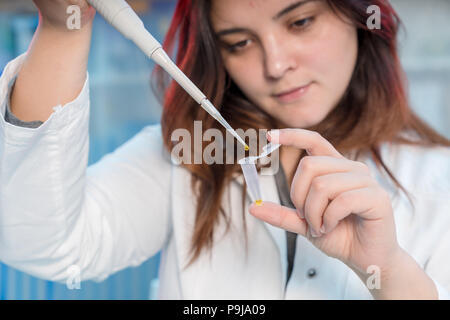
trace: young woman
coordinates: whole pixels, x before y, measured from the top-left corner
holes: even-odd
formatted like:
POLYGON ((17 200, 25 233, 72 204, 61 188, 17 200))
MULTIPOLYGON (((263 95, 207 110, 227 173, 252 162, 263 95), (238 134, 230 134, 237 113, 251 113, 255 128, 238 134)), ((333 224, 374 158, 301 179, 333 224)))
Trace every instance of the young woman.
POLYGON ((450 274, 444 266, 449 262, 450 240, 450 142, 430 128, 411 111, 405 91, 405 78, 397 55, 396 40, 399 19, 388 1, 276 0, 179 0, 164 46, 171 54, 177 43, 176 63, 199 87, 235 129, 275 129, 267 139, 281 143, 280 170, 273 176, 260 175, 264 203, 260 206, 251 205, 239 165, 171 163, 169 154, 174 146, 172 131, 183 127, 193 134, 194 121, 202 121, 202 129, 223 128, 157 67, 156 87, 164 107, 160 125, 147 127, 127 143, 87 168, 89 103, 87 62, 94 11, 83 1, 34 0, 40 10, 40 23, 28 52, 8 64, 0 83, 2 108, 1 133, 1 226, 0 259, 12 266, 48 280, 65 281, 69 266, 79 266, 82 279, 102 280, 114 272, 131 265, 138 265, 162 249, 159 298, 204 299, 395 299, 410 298, 423 299, 450 298, 450 274), (75 2, 83 6, 83 29, 69 33, 62 18, 66 6, 75 2), (366 26, 368 6, 377 4, 381 13, 381 28, 371 30, 366 26))

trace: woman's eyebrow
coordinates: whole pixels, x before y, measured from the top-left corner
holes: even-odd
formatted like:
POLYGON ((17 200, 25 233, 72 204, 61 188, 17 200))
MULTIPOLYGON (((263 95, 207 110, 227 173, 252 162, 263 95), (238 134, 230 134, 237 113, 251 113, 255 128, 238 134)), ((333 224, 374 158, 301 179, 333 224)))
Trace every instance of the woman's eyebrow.
POLYGON ((300 0, 290 5, 284 9, 279 12, 278 14, 273 17, 273 20, 277 20, 281 18, 283 16, 301 6, 306 4, 307 3, 316 0, 300 0))
MULTIPOLYGON (((288 6, 275 15, 272 19, 274 20, 278 20, 279 19, 283 16, 303 5, 307 3, 316 0, 300 0, 288 6)), ((248 32, 249 30, 245 28, 231 28, 229 29, 225 29, 217 32, 216 35, 218 37, 234 33, 248 32)))

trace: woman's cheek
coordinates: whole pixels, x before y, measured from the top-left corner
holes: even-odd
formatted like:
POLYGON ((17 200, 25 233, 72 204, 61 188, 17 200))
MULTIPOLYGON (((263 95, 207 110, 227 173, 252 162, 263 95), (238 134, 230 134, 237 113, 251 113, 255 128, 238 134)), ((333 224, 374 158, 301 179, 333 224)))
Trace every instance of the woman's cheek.
POLYGON ((245 94, 251 99, 255 101, 263 95, 262 89, 264 85, 259 82, 262 80, 262 75, 258 71, 258 67, 250 63, 242 63, 238 64, 230 65, 227 68, 229 74, 232 79, 241 90, 245 94))
POLYGON ((338 103, 348 86, 356 64, 357 56, 357 38, 353 39, 351 34, 347 34, 348 30, 343 31, 337 34, 334 38, 330 37, 326 37, 317 43, 314 49, 314 54, 308 55, 308 63, 317 77, 316 81, 329 93, 328 101, 333 105, 338 103))

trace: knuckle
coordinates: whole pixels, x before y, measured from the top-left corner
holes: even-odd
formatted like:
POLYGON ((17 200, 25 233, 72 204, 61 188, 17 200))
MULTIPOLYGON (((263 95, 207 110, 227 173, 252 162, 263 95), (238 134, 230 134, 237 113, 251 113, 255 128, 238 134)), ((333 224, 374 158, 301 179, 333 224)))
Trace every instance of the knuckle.
POLYGON ((323 192, 326 190, 327 186, 326 180, 321 177, 315 177, 312 181, 311 186, 312 184, 312 188, 313 188, 319 192, 323 192))
POLYGON ((308 171, 312 169, 313 164, 313 160, 314 160, 312 156, 304 156, 300 161, 299 166, 301 171, 308 171))
POLYGON ((349 193, 343 193, 339 195, 336 200, 337 200, 338 205, 343 208, 347 208, 351 206, 353 200, 351 194, 349 193))

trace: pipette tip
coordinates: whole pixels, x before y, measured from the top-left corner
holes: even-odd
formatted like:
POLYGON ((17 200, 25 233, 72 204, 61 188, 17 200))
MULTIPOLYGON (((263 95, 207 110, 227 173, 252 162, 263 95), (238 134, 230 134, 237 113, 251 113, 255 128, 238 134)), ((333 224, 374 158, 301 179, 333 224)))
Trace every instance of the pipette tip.
POLYGON ((248 145, 245 142, 228 123, 221 115, 220 113, 209 100, 205 98, 201 101, 200 105, 211 115, 218 121, 236 138, 244 147, 247 152, 249 149, 248 145))
POLYGON ((249 151, 249 147, 248 146, 242 138, 238 135, 234 129, 232 129, 227 123, 228 130, 244 147, 245 151, 249 151))

